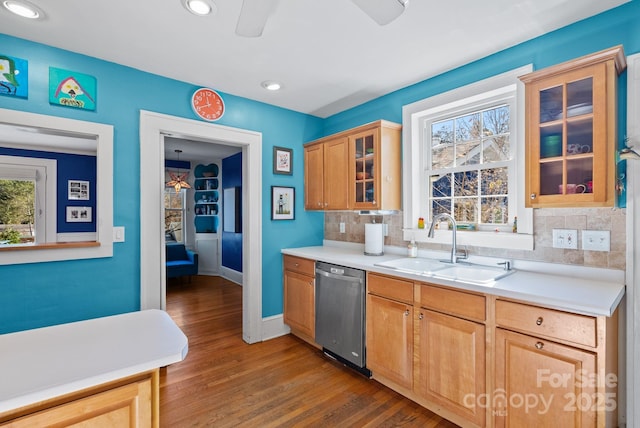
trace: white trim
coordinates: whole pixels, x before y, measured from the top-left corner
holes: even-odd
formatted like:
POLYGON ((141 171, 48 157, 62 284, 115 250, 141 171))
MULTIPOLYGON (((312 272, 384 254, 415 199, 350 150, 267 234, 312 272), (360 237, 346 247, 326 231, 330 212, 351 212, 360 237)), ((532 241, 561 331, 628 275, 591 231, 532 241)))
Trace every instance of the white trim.
POLYGON ((262 323, 262 327, 263 335, 262 340, 264 341, 282 336, 289 334, 291 330, 284 322, 283 318, 283 314, 280 314, 269 317, 263 318, 262 323))
MULTIPOLYGON (((620 418, 627 426, 632 427, 640 424, 640 367, 637 363, 640 352, 640 293, 638 289, 640 282, 640 271, 635 268, 640 265, 640 253, 635 250, 640 248, 640 163, 636 161, 627 161, 627 204, 626 227, 627 244, 626 249, 626 305, 624 309, 625 315, 621 319, 626 319, 626 329, 626 341, 619 341, 623 351, 626 344, 626 361, 622 361, 621 368, 627 372, 623 379, 626 383, 626 397, 623 397, 626 408, 620 409, 620 418)), ((627 98, 627 134, 630 146, 640 146, 640 122, 638 118, 640 111, 640 53, 627 58, 628 93, 627 98)), ((621 328, 620 335, 624 337, 625 328, 621 328)), ((621 357, 625 352, 621 352, 621 357)))
POLYGON ((237 271, 221 265, 220 268, 220 276, 239 285, 243 286, 243 276, 242 272, 237 271))
POLYGON ((243 292, 243 339, 248 343, 262 341, 262 137, 260 133, 141 110, 140 115, 140 261, 141 278, 140 301, 141 309, 166 308, 166 279, 164 273, 165 256, 164 247, 164 229, 161 217, 163 208, 162 191, 164 187, 164 152, 163 135, 171 135, 175 137, 228 145, 242 147, 243 157, 243 182, 245 183, 243 195, 243 292))
MULTIPOLYGON (((86 248, 43 249, 15 251, 3 251, 0 255, 0 265, 97 258, 112 257, 113 253, 113 127, 109 125, 6 109, 0 109, 0 123, 7 125, 13 125, 45 132, 89 139, 96 140, 97 146, 96 220, 96 236, 99 246, 86 248)), ((52 228, 56 232, 56 225, 52 228)))
POLYGON ((57 242, 79 242, 96 241, 96 233, 92 232, 72 232, 70 233, 61 233, 57 234, 57 242))
MULTIPOLYGON (((465 103, 485 97, 487 93, 493 93, 493 96, 498 96, 515 84, 516 90, 516 106, 518 113, 512 125, 512 133, 515 143, 512 147, 515 163, 517 182, 510 184, 510 192, 514 189, 524 189, 524 135, 524 118, 525 114, 524 85, 517 77, 532 71, 533 67, 530 64, 472 84, 403 106, 403 166, 403 220, 404 228, 403 239, 408 241, 414 237, 419 238, 422 232, 414 228, 414 220, 420 216, 420 186, 415 186, 411 183, 419 183, 422 172, 420 152, 416 153, 413 141, 422 141, 422 131, 421 122, 426 115, 459 106, 463 97, 465 103)), ((533 210, 524 207, 524 195, 519 193, 516 197, 518 224, 518 234, 502 233, 493 235, 489 245, 499 248, 533 250, 533 210)), ((459 231, 458 235, 462 242, 467 235, 478 233, 459 231)), ((424 242, 438 242, 424 238, 424 242)), ((470 235, 469 240, 476 241, 470 235)))

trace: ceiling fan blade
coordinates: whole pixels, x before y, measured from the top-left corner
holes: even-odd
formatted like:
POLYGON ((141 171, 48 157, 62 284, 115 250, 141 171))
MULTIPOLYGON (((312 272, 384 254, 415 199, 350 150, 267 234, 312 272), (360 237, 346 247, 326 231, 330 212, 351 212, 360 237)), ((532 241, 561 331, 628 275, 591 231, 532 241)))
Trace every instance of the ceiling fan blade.
POLYGON ((261 36, 267 20, 276 7, 277 0, 243 0, 243 2, 236 28, 236 34, 245 37, 259 37, 261 36))
POLYGON ((401 15, 408 5, 409 0, 352 0, 355 4, 381 26, 390 23, 401 15))

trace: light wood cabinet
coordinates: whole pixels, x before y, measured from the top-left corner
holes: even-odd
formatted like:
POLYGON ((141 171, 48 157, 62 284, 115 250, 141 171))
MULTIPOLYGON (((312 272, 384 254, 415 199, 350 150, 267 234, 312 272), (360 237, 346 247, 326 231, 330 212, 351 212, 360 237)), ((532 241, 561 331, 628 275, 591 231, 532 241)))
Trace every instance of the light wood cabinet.
POLYGON ((345 191, 348 185, 349 174, 348 163, 349 143, 346 137, 330 139, 322 143, 305 146, 304 152, 305 162, 305 210, 345 210, 350 208, 349 203, 348 192, 345 191))
POLYGON ((475 398, 483 395, 486 390, 485 383, 486 373, 485 324, 426 309, 425 307, 436 307, 450 313, 465 312, 472 314, 475 318, 484 320, 485 306, 485 297, 422 284, 416 294, 417 302, 422 302, 415 315, 416 341, 415 346, 416 352, 414 391, 422 398, 448 410, 474 426, 485 426, 486 409, 476 404, 475 398))
POLYGON ((284 312, 283 316, 285 324, 289 325, 293 332, 298 334, 304 339, 312 342, 315 336, 315 261, 287 255, 283 255, 284 276, 284 312))
POLYGON ((399 210, 401 206, 401 125, 381 120, 336 134, 305 144, 304 154, 305 158, 305 209, 310 210, 399 210))
POLYGON ((126 379, 105 384, 13 411, 9 414, 0 415, 0 426, 13 428, 51 426, 66 426, 99 428, 124 427, 159 427, 159 399, 158 374, 157 370, 126 379))
POLYGON ((617 143, 616 125, 617 121, 616 108, 617 77, 626 67, 622 45, 537 71, 520 77, 526 87, 526 207, 613 206, 615 194, 615 154, 617 143))
POLYGON ((411 389, 413 385, 413 361, 414 323, 412 299, 413 295, 413 283, 371 274, 368 277, 367 312, 366 327, 367 367, 376 375, 384 376, 405 388, 411 389))
POLYGON ((492 399, 495 427, 546 426, 579 427, 617 427, 617 312, 611 317, 592 317, 555 310, 522 303, 497 299, 495 305, 496 328, 495 341, 495 391, 492 399))

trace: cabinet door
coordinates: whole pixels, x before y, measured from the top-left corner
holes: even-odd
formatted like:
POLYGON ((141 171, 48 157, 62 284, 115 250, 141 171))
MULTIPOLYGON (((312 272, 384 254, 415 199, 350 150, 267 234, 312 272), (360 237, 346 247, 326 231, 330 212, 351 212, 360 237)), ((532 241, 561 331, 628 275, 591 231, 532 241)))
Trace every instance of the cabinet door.
POLYGON ((367 357, 367 366, 373 373, 374 377, 378 374, 387 378, 404 387, 411 389, 413 382, 413 307, 406 304, 369 294, 367 296, 366 335, 367 357))
POLYGON ((349 147, 347 138, 341 138, 336 140, 324 143, 324 209, 333 210, 343 210, 349 208, 348 185, 349 174, 348 163, 349 147))
POLYGON ((496 333, 496 390, 490 400, 494 405, 493 411, 496 427, 552 426, 557 427, 594 427, 596 422, 595 408, 608 405, 605 397, 596 397, 595 390, 596 357, 593 353, 497 328, 496 333))
POLYGON ((318 144, 304 148, 304 162, 305 166, 304 179, 304 197, 306 210, 324 210, 324 198, 323 194, 324 176, 323 168, 324 156, 323 144, 318 144))
MULTIPOLYGON (((135 382, 82 398, 63 404, 33 413, 15 420, 8 421, 6 426, 18 428, 25 427, 66 426, 100 428, 123 427, 153 427, 152 390, 151 379, 142 381, 135 382)), ((0 425, 5 426, 4 422, 0 425)))
POLYGON ((417 343, 416 384, 414 388, 419 395, 428 400, 434 402, 479 426, 485 426, 486 409, 476 404, 475 398, 481 398, 485 392, 485 326, 481 324, 427 310, 420 310, 417 316, 417 343))
POLYGON ((613 151, 611 128, 615 127, 610 118, 615 114, 615 106, 607 100, 615 95, 607 84, 607 64, 601 63, 578 69, 532 82, 527 85, 528 133, 527 153, 529 173, 527 206, 602 206, 613 202, 612 195, 613 189, 609 189, 608 176, 614 174, 612 161, 613 151))
POLYGON ((349 140, 350 160, 351 193, 352 209, 375 209, 379 208, 380 202, 380 185, 379 187, 380 163, 379 153, 380 147, 378 130, 369 130, 351 136, 349 140))
POLYGON ((315 286, 313 277, 290 271, 284 271, 284 322, 292 328, 308 336, 313 339, 315 335, 315 286))

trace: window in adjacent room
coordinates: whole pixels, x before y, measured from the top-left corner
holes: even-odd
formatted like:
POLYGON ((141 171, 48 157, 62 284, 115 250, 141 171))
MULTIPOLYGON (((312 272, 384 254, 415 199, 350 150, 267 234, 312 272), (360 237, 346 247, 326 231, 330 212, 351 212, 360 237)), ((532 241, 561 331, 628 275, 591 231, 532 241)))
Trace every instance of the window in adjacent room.
POLYGON ((165 238, 166 242, 184 242, 184 237, 183 233, 185 224, 186 200, 186 189, 182 189, 178 192, 175 191, 173 187, 165 187, 164 195, 165 221, 165 238))

